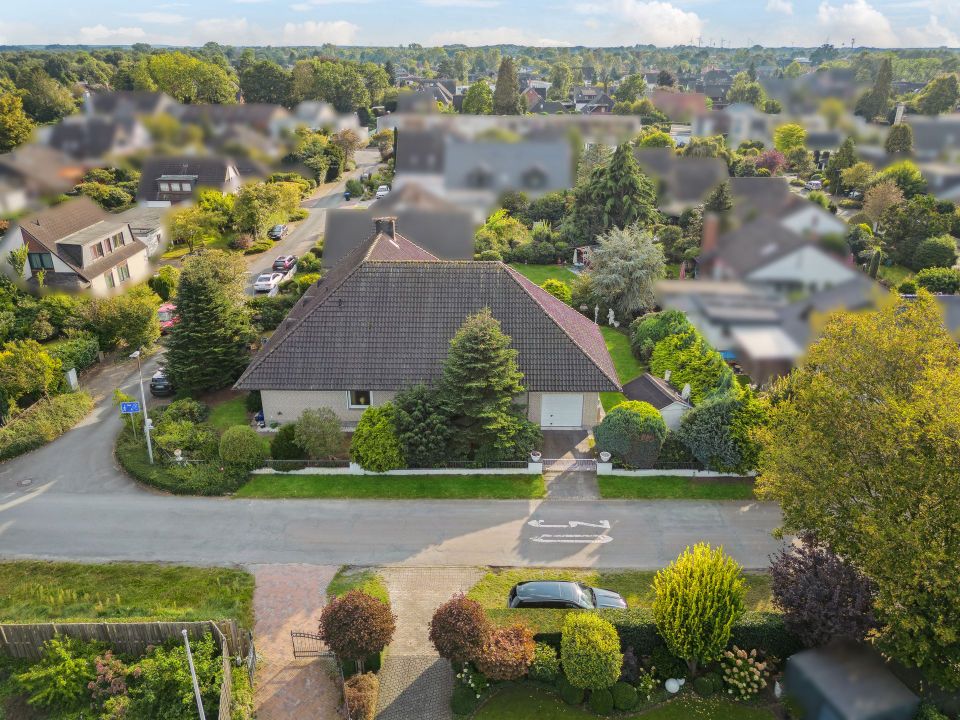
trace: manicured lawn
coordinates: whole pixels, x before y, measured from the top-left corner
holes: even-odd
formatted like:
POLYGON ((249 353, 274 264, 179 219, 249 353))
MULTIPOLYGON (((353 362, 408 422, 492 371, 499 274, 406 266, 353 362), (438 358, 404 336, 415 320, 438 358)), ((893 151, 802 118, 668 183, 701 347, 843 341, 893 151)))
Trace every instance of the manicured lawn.
POLYGON ((24 561, 0 563, 0 622, 35 623, 58 621, 192 621, 235 618, 244 626, 250 628, 253 622, 252 601, 254 582, 252 575, 243 571, 225 568, 201 568, 143 563, 82 564, 24 561))
POLYGON ((246 398, 243 396, 238 396, 215 405, 211 408, 211 412, 209 418, 209 423, 215 427, 221 432, 234 425, 248 425, 250 421, 247 413, 245 404, 246 398))
POLYGON ((716 500, 731 499, 754 499, 754 483, 749 480, 740 480, 698 479, 683 477, 663 476, 630 477, 622 476, 598 476, 601 497, 606 498, 633 499, 712 499, 716 500))
POLYGON ((350 566, 341 566, 327 588, 327 597, 334 598, 343 595, 352 590, 359 590, 388 604, 389 604, 389 594, 382 578, 375 570, 368 568, 362 568, 350 566))
POLYGON ((511 263, 510 266, 539 286, 548 279, 557 279, 569 285, 576 275, 566 267, 557 265, 540 265, 517 263, 511 263))
POLYGON ((376 475, 256 475, 236 493, 236 497, 247 498, 378 498, 401 499, 489 499, 545 498, 546 490, 542 475, 412 475, 398 476, 376 475))
MULTIPOLYGON (((474 720, 585 720, 598 717, 584 709, 569 706, 554 694, 532 685, 517 684, 505 687, 496 694, 472 716, 474 720)), ((774 716, 769 709, 737 703, 723 698, 712 698, 702 699, 692 695, 685 695, 658 707, 636 713, 617 716, 624 718, 643 718, 647 720, 733 720, 771 720, 774 716)))
MULTIPOLYGON (((186 243, 180 245, 170 246, 168 250, 161 255, 161 259, 165 260, 182 258, 189 253, 189 247, 186 243)), ((204 247, 208 249, 215 249, 228 250, 231 237, 229 234, 224 236, 219 236, 210 240, 209 242, 204 243, 204 247)))
POLYGON ((604 412, 608 412, 615 406, 627 400, 626 396, 620 392, 600 392, 600 399, 604 412))
MULTIPOLYGON (((608 326, 601 325, 600 329, 605 341, 606 346, 614 363, 621 385, 624 385, 646 371, 646 367, 633 356, 627 334, 619 329, 608 326)), ((614 406, 627 399, 623 393, 617 392, 601 392, 600 397, 601 403, 605 412, 611 410, 614 406)))
MULTIPOLYGON (((624 570, 586 570, 543 568, 497 568, 490 571, 470 589, 467 595, 481 604, 493 622, 500 625, 508 625, 519 621, 529 626, 537 632, 555 632, 559 630, 568 611, 549 609, 508 609, 506 604, 510 589, 518 582, 542 579, 579 581, 591 586, 612 590, 623 596, 631 608, 651 608, 654 599, 653 582, 656 571, 624 570)), ((746 588, 745 605, 747 610, 773 610, 770 588, 770 579, 767 573, 744 573, 746 588)))

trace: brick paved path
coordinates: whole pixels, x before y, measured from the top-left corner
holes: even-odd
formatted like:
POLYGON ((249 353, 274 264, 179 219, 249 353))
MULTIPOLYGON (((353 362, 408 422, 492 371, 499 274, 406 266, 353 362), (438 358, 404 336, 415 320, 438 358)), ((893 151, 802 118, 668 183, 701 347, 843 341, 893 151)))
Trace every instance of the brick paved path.
POLYGON ((449 704, 454 678, 449 662, 438 657, 428 637, 430 620, 436 608, 458 591, 466 591, 483 575, 482 571, 476 568, 440 567, 388 567, 380 571, 389 590, 393 612, 398 616, 397 629, 380 674, 380 694, 377 718, 381 720, 449 720, 452 716, 449 704))
POLYGON ((257 720, 335 720, 340 697, 339 691, 331 676, 333 665, 326 659, 293 659, 290 635, 291 630, 316 632, 320 610, 325 600, 327 586, 339 567, 298 564, 252 565, 256 583, 254 598, 255 627, 254 636, 260 662, 256 677, 255 700, 257 720))

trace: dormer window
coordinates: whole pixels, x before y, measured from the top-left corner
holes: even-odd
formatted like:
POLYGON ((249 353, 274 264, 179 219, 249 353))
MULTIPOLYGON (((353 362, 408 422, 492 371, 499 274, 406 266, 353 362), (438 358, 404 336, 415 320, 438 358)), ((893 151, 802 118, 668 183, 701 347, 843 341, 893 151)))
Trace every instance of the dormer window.
POLYGON ((169 192, 170 190, 170 184, 166 182, 160 182, 159 184, 159 188, 161 192, 169 192))
POLYGON ((489 187, 492 185, 493 177, 490 171, 484 167, 477 167, 470 171, 467 177, 467 183, 470 187, 480 189, 489 187))
POLYGON ((546 173, 537 166, 526 171, 523 175, 522 180, 524 187, 531 189, 540 189, 546 186, 547 180, 546 173))

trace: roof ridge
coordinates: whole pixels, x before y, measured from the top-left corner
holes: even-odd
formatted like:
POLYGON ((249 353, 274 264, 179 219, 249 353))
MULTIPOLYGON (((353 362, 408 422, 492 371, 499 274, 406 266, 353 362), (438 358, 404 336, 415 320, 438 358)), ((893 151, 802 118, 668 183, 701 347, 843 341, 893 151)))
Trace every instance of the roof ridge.
MULTIPOLYGON (((541 301, 532 293, 528 289, 521 280, 525 280, 539 288, 535 284, 509 265, 498 261, 494 261, 505 269, 507 273, 520 288, 542 309, 544 313, 583 354, 609 379, 613 381, 616 386, 622 389, 622 385, 618 377, 611 377, 607 370, 597 363, 589 351, 580 344, 562 324, 557 321, 541 301)), ((562 302, 558 298, 557 302, 562 302)))

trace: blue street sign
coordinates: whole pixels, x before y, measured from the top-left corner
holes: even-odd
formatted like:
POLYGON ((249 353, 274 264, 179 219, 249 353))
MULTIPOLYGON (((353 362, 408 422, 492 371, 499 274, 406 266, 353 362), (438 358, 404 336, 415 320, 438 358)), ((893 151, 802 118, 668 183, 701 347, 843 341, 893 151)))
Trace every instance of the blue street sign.
POLYGON ((123 402, 120 404, 121 414, 129 414, 138 413, 140 410, 140 402, 123 402))

